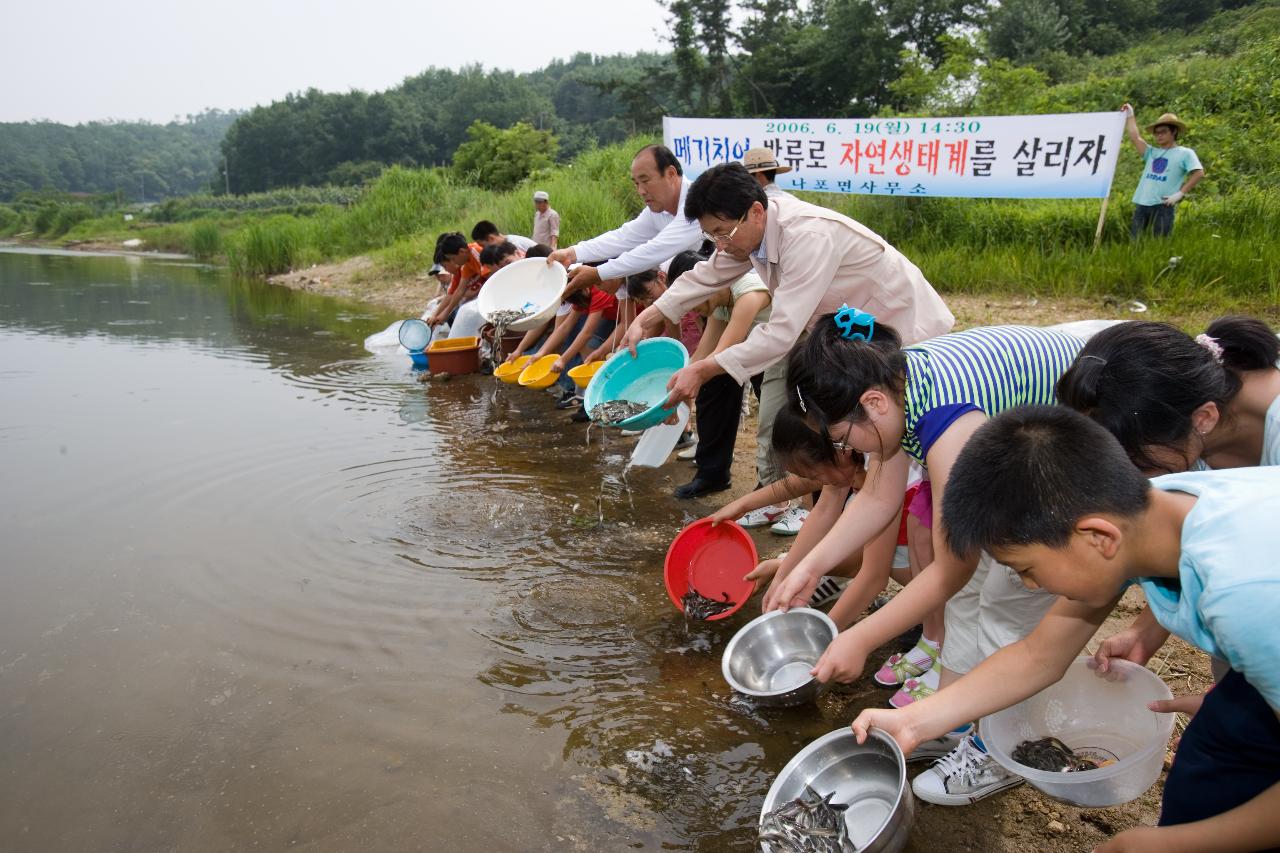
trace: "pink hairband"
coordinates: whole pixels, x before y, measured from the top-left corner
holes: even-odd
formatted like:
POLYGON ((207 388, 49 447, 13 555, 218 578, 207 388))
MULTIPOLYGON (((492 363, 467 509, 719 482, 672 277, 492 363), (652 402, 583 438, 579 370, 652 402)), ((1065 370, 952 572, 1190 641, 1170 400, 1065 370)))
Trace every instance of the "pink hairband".
POLYGON ((1217 363, 1223 364, 1223 348, 1216 339, 1202 332, 1194 338, 1195 342, 1209 351, 1217 363))

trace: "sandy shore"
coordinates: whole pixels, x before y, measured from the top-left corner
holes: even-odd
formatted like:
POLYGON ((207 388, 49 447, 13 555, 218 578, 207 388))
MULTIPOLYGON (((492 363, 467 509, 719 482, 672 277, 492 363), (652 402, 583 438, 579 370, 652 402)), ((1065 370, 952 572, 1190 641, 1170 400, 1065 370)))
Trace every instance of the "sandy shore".
MULTIPOLYGON (((1130 311, 1118 300, 988 294, 982 295, 948 293, 940 289, 945 300, 957 318, 957 328, 1000 323, 1042 325, 1085 319, 1159 319, 1174 322, 1193 322, 1199 317, 1183 313, 1174 315, 1162 311, 1159 305, 1153 303, 1147 313, 1137 314, 1130 311)), ((424 273, 410 279, 388 276, 380 271, 369 257, 357 256, 339 262, 317 265, 270 277, 267 281, 286 287, 369 303, 409 316, 418 316, 435 292, 436 284, 424 273)), ((1215 316, 1206 312, 1205 318, 1215 316)))

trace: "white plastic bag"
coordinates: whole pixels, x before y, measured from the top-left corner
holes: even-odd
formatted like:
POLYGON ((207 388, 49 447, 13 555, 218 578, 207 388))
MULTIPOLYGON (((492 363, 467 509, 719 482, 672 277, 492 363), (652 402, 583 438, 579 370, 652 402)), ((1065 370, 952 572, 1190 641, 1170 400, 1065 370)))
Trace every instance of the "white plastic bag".
POLYGON ((396 320, 387 329, 369 336, 364 341, 364 347, 367 352, 380 353, 392 349, 400 349, 399 336, 399 330, 403 320, 396 320))

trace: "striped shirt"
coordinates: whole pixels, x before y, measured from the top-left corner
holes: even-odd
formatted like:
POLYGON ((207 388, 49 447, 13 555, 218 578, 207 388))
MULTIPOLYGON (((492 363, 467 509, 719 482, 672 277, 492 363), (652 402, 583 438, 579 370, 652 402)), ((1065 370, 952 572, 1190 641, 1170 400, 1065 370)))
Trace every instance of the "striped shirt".
POLYGON ((978 410, 990 417, 1021 404, 1056 404, 1055 386, 1060 376, 1071 366, 1084 341, 1068 333, 1026 326, 993 326, 944 335, 904 349, 908 372, 905 390, 905 431, 901 444, 906 453, 923 464, 929 448, 951 423, 966 412, 978 410))

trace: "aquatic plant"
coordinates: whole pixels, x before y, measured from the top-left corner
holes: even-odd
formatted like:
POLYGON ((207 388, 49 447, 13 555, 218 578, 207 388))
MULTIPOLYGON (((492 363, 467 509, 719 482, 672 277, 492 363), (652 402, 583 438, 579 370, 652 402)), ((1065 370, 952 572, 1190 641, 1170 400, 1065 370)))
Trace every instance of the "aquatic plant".
POLYGON ((191 240, 190 253, 197 258, 203 260, 210 260, 222 252, 222 238, 221 231, 215 221, 204 220, 197 223, 191 228, 191 240))

